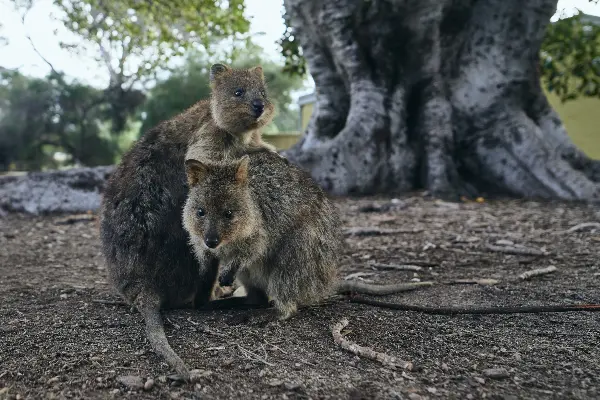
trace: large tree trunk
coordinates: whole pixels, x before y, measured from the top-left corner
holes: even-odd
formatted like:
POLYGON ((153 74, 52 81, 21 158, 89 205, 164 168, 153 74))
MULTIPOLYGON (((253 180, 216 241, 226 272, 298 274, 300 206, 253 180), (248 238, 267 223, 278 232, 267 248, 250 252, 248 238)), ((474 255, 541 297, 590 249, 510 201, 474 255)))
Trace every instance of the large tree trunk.
POLYGON ((557 0, 335 0, 285 0, 286 9, 316 85, 317 100, 310 123, 302 140, 285 154, 290 160, 306 168, 321 185, 334 194, 365 194, 425 188, 438 195, 453 196, 487 192, 532 197, 591 200, 600 198, 600 167, 572 144, 559 118, 548 103, 540 86, 538 70, 538 55, 546 27, 555 11, 557 0))

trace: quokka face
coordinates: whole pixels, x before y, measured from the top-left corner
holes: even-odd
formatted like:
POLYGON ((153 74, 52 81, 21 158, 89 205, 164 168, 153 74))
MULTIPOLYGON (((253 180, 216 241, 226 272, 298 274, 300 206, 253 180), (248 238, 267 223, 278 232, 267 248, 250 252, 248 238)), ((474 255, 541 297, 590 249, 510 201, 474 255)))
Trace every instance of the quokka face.
POLYGON ((190 189, 187 201, 184 208, 184 225, 187 231, 203 243, 206 248, 216 251, 230 242, 246 237, 251 234, 252 229, 255 219, 247 181, 248 164, 249 156, 244 156, 240 161, 230 164, 224 165, 203 163, 196 160, 186 160, 186 172, 190 189))
POLYGON ((211 67, 210 76, 210 82, 212 90, 211 101, 211 108, 213 117, 219 126, 232 133, 238 133, 260 128, 268 124, 274 116, 275 106, 269 101, 262 68, 260 66, 249 69, 232 69, 222 64, 216 64, 211 67))

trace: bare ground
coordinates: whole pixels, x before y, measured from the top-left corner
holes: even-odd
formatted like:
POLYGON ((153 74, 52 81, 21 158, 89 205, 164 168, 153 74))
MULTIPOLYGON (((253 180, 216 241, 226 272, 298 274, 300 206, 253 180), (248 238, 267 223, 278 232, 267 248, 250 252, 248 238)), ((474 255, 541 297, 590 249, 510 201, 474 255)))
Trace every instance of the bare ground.
MULTIPOLYGON (((94 303, 97 299, 118 300, 105 283, 105 268, 101 257, 96 222, 80 222, 68 225, 57 224, 63 217, 34 217, 12 214, 0 220, 0 398, 283 398, 514 399, 600 399, 600 313, 439 316, 388 310, 341 302, 302 310, 288 322, 271 322, 266 311, 201 312, 186 310, 167 312, 167 333, 174 348, 192 368, 206 370, 198 384, 182 384, 169 378, 171 371, 148 347, 140 316, 121 306, 94 303), (344 317, 350 319, 345 338, 415 364, 412 371, 394 370, 352 354, 334 345, 330 327, 344 317), (130 388, 119 381, 124 376, 133 376, 130 388), (146 383, 152 388, 145 390, 134 386, 146 383)), ((440 285, 396 296, 390 296, 390 300, 423 305, 515 305, 600 303, 600 227, 588 226, 565 232, 580 223, 600 221, 600 209, 587 205, 509 201, 455 204, 438 202, 415 195, 391 203, 389 199, 340 200, 345 228, 368 227, 397 230, 383 235, 349 236, 341 274, 376 282, 398 282, 416 279, 446 282, 457 279, 490 278, 500 281, 495 285, 440 285), (491 251, 487 245, 508 246, 510 242, 539 250, 545 255, 516 255, 491 251), (426 265, 419 272, 376 269, 370 263, 426 265), (518 277, 522 272, 555 265, 557 271, 525 281, 518 277)))

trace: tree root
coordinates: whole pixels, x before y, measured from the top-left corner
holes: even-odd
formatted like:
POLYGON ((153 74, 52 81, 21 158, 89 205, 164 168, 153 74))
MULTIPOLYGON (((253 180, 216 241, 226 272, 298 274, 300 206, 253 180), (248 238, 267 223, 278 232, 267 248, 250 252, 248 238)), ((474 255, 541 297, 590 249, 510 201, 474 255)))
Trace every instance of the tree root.
POLYGON ((349 323, 348 319, 344 318, 332 327, 332 334, 335 343, 345 350, 350 352, 360 357, 362 357, 379 362, 389 367, 394 368, 398 367, 404 369, 411 370, 413 366, 411 362, 403 361, 383 353, 378 352, 368 347, 361 346, 344 338, 341 332, 349 323))

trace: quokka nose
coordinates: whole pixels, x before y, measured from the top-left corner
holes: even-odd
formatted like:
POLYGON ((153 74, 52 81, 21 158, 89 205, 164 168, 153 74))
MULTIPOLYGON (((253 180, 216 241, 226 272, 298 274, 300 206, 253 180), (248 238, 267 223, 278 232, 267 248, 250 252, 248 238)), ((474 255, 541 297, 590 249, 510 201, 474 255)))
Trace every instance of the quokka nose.
POLYGON ((210 248, 216 248, 219 243, 219 238, 215 236, 208 236, 210 237, 205 237, 205 244, 210 248))
POLYGON ((251 104, 254 112, 255 116, 258 117, 263 113, 264 109, 264 104, 262 100, 258 99, 254 99, 251 104))

